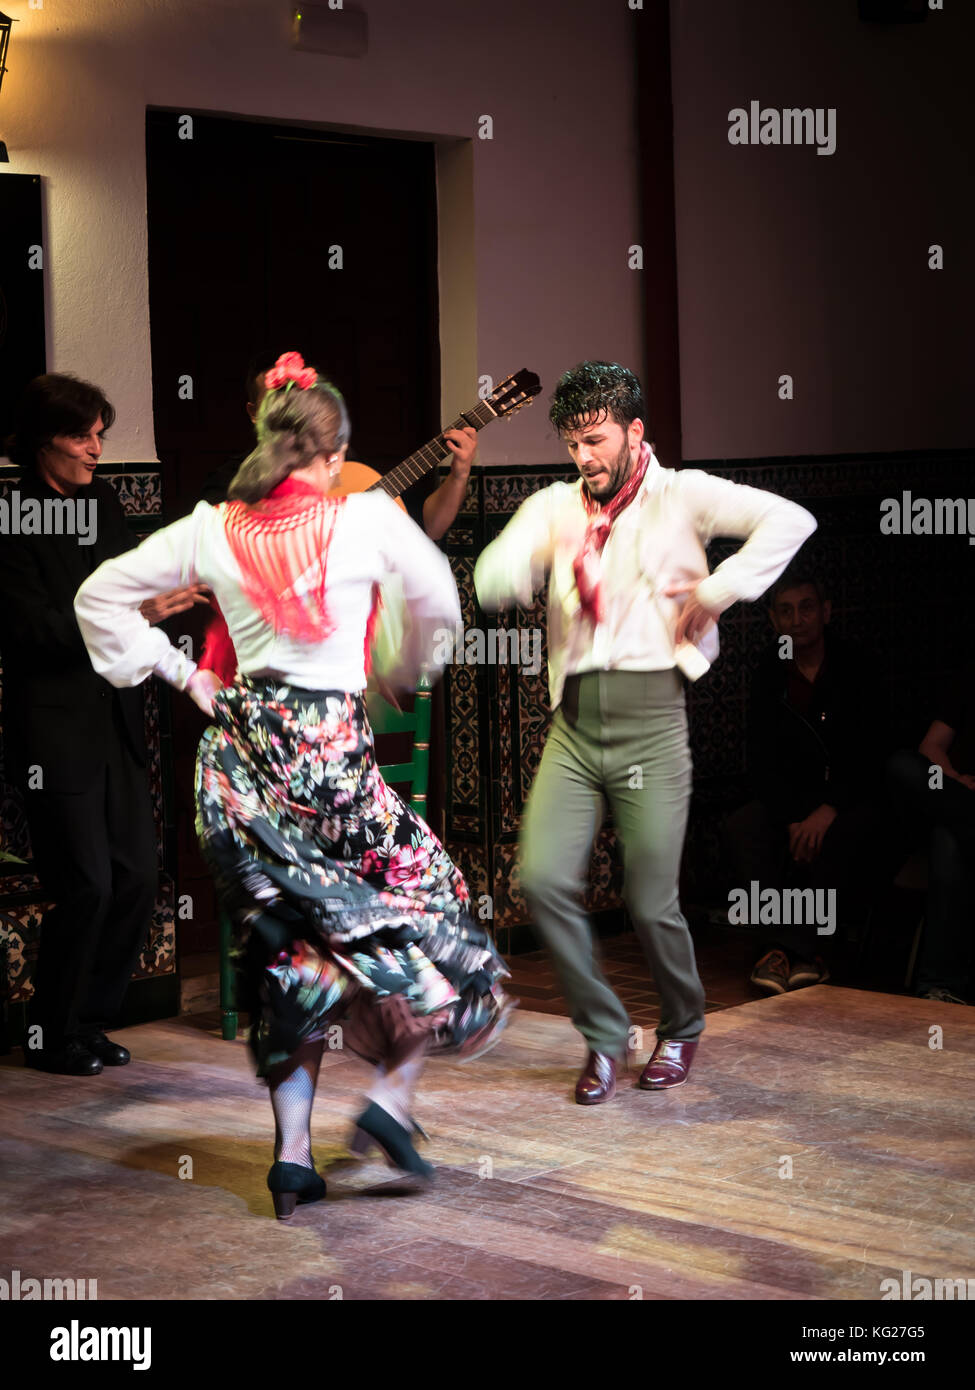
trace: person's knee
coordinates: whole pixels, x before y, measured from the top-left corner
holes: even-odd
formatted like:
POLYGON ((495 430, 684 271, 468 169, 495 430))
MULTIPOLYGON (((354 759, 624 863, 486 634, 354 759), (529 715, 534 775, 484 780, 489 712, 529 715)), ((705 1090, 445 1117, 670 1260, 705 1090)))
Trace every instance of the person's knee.
POLYGON ((527 854, 522 857, 519 869, 518 884, 523 894, 529 902, 539 902, 543 903, 564 893, 570 881, 571 876, 566 866, 561 864, 552 856, 527 854))
POLYGON ((625 875, 621 895, 628 913, 636 926, 648 930, 658 927, 671 927, 687 929, 680 907, 679 894, 675 891, 676 873, 647 873, 625 875))

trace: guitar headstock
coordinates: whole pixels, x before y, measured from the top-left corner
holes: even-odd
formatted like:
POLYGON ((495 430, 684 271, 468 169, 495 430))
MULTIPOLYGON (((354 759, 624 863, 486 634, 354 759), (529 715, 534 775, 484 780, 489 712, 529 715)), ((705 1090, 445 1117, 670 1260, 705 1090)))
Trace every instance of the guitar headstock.
POLYGON ((505 378, 484 400, 498 416, 511 415, 532 401, 542 390, 540 379, 535 373, 523 369, 505 378))

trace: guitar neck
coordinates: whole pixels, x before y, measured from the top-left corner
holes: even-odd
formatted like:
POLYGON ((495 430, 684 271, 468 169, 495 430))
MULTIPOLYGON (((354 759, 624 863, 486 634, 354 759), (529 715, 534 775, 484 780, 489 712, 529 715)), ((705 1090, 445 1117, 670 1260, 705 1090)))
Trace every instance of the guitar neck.
MULTIPOLYGON (((393 498, 397 498, 410 486, 427 473, 435 469, 452 453, 441 433, 412 454, 382 478, 370 486, 366 491, 381 489, 393 498)), ((445 428, 449 430, 458 430, 469 426, 478 431, 499 415, 487 401, 480 401, 472 410, 463 413, 445 428)))

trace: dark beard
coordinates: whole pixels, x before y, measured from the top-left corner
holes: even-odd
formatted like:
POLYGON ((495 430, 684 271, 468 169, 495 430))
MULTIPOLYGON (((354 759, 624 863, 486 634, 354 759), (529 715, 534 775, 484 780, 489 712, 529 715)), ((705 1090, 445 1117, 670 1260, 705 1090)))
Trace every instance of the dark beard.
POLYGON ((629 479, 632 472, 630 464, 630 450, 628 442, 624 440, 622 448, 615 461, 610 473, 610 481, 606 491, 596 495, 590 488, 590 494, 601 505, 605 505, 613 499, 629 479))

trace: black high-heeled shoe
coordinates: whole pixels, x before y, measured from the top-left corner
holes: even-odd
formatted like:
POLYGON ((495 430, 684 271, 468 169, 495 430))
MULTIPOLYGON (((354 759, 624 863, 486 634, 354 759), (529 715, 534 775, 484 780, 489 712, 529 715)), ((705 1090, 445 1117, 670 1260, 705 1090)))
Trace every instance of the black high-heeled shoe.
MULTIPOLYGON (((362 1129, 357 1121, 351 1140, 348 1145, 349 1151, 358 1158, 364 1158, 372 1148, 379 1147, 379 1141, 371 1134, 362 1129)), ((411 1116, 412 1133, 419 1136, 426 1142, 430 1143, 430 1137, 426 1130, 411 1116)))
POLYGON ((287 1162, 275 1161, 267 1175, 267 1187, 271 1191, 276 1218, 284 1221, 293 1215, 296 1205, 317 1201, 326 1197, 326 1182, 314 1169, 287 1162))
MULTIPOLYGON (((358 1118, 353 1144, 361 1144, 363 1135, 377 1145, 391 1165, 420 1185, 427 1185, 434 1179, 434 1167, 419 1156, 411 1141, 411 1131, 401 1125, 375 1102, 371 1102, 367 1108, 358 1118)), ((411 1120, 412 1133, 426 1134, 417 1123, 411 1120)))

